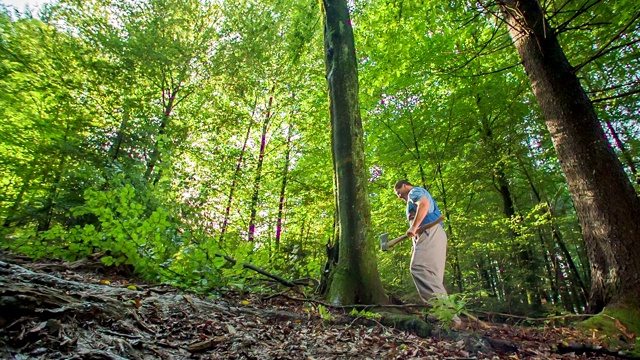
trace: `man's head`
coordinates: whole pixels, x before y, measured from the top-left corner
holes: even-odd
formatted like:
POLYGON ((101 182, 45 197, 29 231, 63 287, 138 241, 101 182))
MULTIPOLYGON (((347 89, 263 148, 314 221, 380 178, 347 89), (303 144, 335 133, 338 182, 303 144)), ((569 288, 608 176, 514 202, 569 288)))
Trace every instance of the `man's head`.
POLYGON ((408 195, 409 191, 413 188, 413 186, 409 181, 405 180, 400 180, 395 184, 394 188, 395 192, 398 197, 399 198, 405 201, 409 200, 408 199, 408 195))

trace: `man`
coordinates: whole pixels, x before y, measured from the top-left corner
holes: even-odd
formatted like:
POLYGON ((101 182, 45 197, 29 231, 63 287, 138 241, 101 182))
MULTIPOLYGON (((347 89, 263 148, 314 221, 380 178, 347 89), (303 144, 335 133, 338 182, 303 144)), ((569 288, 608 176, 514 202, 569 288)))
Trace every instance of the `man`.
MULTIPOLYGON (((447 236, 441 223, 429 229, 421 234, 417 234, 418 228, 423 225, 434 222, 440 218, 441 213, 431 194, 425 188, 414 186, 406 180, 399 180, 394 187, 397 197, 407 202, 406 213, 410 226, 406 233, 407 237, 413 239, 413 251, 410 269, 414 283, 422 300, 426 302, 436 294, 447 294, 443 282, 446 259, 447 236)), ((460 320, 456 315, 452 321, 456 324, 460 324, 460 320)))

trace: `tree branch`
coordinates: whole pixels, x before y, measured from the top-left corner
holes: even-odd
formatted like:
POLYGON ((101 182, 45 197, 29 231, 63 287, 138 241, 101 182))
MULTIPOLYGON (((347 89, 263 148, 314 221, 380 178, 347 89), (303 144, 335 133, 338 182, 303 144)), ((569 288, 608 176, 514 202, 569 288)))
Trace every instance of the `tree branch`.
POLYGON ((566 27, 574 20, 578 17, 597 4, 603 0, 596 0, 594 3, 590 4, 589 3, 590 0, 587 0, 570 18, 556 28, 556 32, 559 33, 563 32, 565 28, 566 27))
POLYGON ((519 63, 502 68, 486 72, 479 73, 470 75, 459 75, 451 74, 452 76, 464 78, 473 77, 477 77, 497 73, 514 68, 522 64, 522 62, 517 62, 519 63))
MULTIPOLYGON (((278 276, 270 273, 252 264, 248 263, 242 263, 243 267, 253 270, 274 280, 275 280, 284 285, 296 289, 300 294, 304 295, 295 283, 278 276)), ((216 253, 215 256, 223 258, 229 262, 235 265, 237 261, 229 256, 216 253)))
POLYGON ((607 88, 599 89, 600 90, 587 91, 587 94, 590 94, 601 93, 617 89, 622 88, 629 86, 636 85, 637 83, 636 81, 632 81, 632 82, 624 84, 621 84, 613 86, 607 88))
POLYGON ((601 102, 620 98, 640 93, 640 89, 636 89, 625 93, 618 94, 613 96, 595 99, 590 101, 593 103, 601 102))
POLYGON ((574 67, 574 73, 576 73, 583 67, 590 62, 595 60, 606 53, 607 48, 627 30, 634 22, 640 18, 640 13, 639 11, 623 29, 622 29, 603 46, 601 47, 599 51, 594 54, 594 55, 578 66, 574 67))

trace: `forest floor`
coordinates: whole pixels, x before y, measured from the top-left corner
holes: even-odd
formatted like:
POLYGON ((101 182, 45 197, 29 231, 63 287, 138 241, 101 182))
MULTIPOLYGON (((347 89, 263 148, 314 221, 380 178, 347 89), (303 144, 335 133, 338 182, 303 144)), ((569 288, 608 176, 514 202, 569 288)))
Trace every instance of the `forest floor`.
POLYGON ((295 299, 293 293, 270 296, 230 291, 208 297, 166 286, 149 284, 133 277, 125 277, 93 260, 65 263, 57 261, 34 261, 0 252, 0 358, 5 359, 343 359, 610 359, 625 357, 599 348, 598 337, 587 337, 570 327, 526 327, 473 321, 463 316, 463 326, 454 331, 443 329, 426 338, 383 325, 374 320, 349 316, 348 310, 327 307, 328 313, 319 314, 316 301, 308 299, 295 299))

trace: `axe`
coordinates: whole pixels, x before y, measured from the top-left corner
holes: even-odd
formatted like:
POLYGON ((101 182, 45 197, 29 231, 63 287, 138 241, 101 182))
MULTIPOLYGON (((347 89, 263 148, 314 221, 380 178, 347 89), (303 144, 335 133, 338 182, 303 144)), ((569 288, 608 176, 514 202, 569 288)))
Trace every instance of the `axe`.
MULTIPOLYGON (((385 233, 379 236, 381 249, 382 251, 386 251, 390 248, 396 245, 403 240, 407 238, 406 234, 391 240, 388 240, 389 234, 385 233)), ((424 225, 418 228, 415 234, 420 234, 434 226, 445 220, 444 216, 440 216, 438 219, 430 223, 424 225)))

